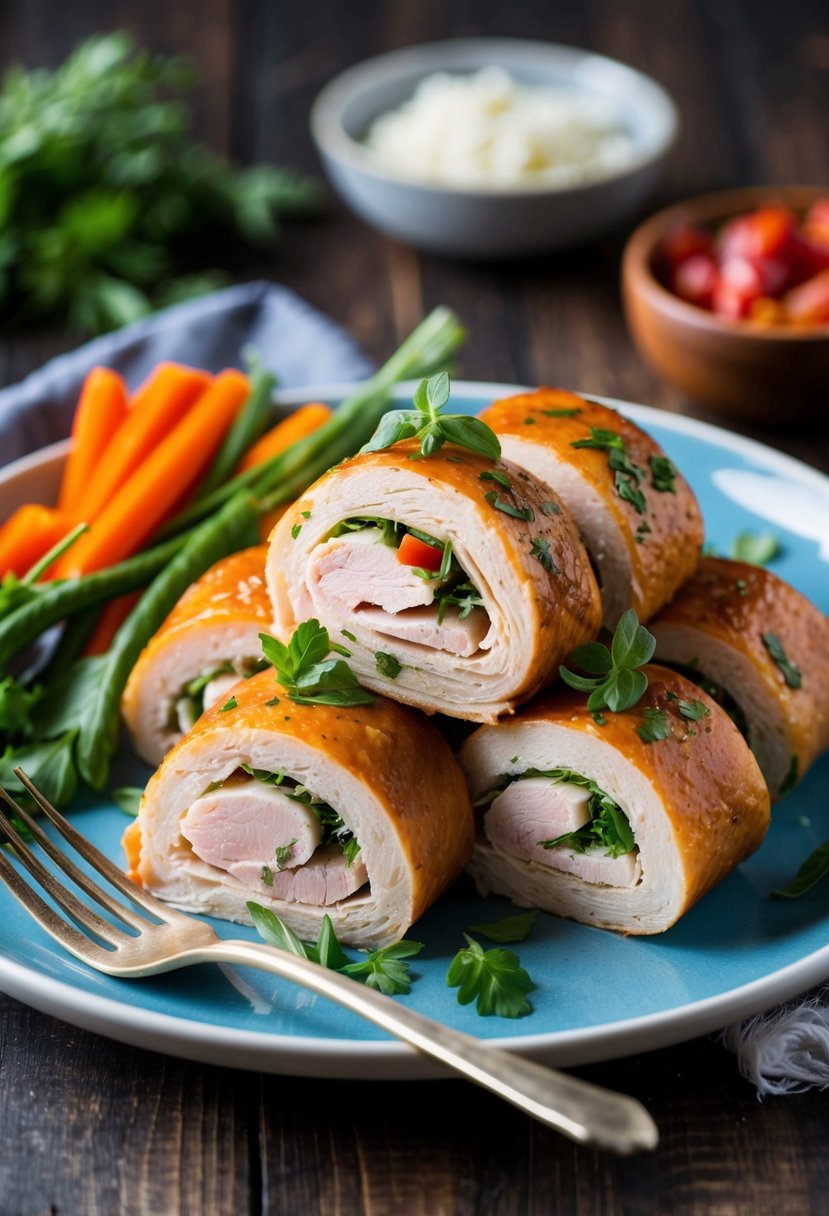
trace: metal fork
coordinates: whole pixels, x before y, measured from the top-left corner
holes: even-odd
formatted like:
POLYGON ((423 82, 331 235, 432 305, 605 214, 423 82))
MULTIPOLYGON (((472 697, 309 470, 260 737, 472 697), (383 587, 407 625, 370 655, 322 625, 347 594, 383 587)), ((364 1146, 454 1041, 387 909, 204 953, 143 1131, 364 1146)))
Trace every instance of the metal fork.
POLYGON ((81 871, 2 787, 0 794, 42 849, 72 882, 132 932, 112 924, 79 899, 41 862, 8 817, 0 811, 0 828, 22 864, 44 891, 76 924, 71 924, 42 899, 0 848, 0 875, 23 906, 54 939, 83 962, 115 977, 138 978, 193 964, 207 962, 243 964, 266 970, 339 1003, 577 1142, 628 1153, 657 1146, 658 1130, 647 1110, 634 1099, 553 1070, 434 1021, 380 993, 317 964, 261 943, 220 939, 207 924, 170 908, 135 885, 107 858, 86 840, 49 802, 19 768, 14 773, 66 841, 134 906, 129 908, 81 871))

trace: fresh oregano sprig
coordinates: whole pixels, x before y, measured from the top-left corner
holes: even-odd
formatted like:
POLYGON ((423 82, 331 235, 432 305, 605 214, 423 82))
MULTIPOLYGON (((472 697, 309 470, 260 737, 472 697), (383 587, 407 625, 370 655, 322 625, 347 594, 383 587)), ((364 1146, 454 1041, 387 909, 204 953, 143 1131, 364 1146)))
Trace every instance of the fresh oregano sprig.
POLYGON ((309 619, 297 627, 287 645, 264 633, 260 634, 264 655, 275 669, 277 681, 285 690, 289 698, 297 704, 344 707, 372 704, 374 699, 371 694, 361 687, 347 662, 341 658, 329 658, 330 653, 341 648, 330 642, 328 631, 315 619, 309 619))
POLYGON ((479 419, 466 415, 442 414, 442 410, 450 397, 450 378, 444 371, 420 382, 413 398, 415 410, 393 410, 384 415, 369 442, 360 450, 365 453, 384 449, 404 439, 414 438, 420 441, 420 456, 430 456, 437 452, 448 442, 495 461, 501 456, 500 442, 494 432, 479 419))
POLYGON ((635 610, 628 609, 617 624, 610 648, 600 642, 589 642, 577 648, 569 657, 569 662, 587 672, 589 676, 580 676, 562 665, 559 669, 562 680, 573 689, 590 693, 586 708, 594 713, 607 709, 613 712, 622 712, 638 704, 648 685, 647 677, 639 668, 650 660, 655 650, 655 638, 644 626, 640 625, 635 610))

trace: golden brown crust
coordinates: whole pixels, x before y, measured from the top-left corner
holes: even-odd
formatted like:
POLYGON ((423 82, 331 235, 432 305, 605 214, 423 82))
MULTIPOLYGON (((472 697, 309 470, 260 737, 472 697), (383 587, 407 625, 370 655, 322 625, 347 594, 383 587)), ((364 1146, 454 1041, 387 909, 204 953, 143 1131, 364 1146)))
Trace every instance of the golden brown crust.
MULTIPOLYGON (((667 602, 696 568, 703 539, 703 524, 700 509, 691 488, 678 471, 675 478, 675 492, 661 492, 654 487, 650 463, 652 457, 664 457, 664 452, 651 436, 617 411, 562 390, 543 386, 534 391, 497 401, 479 415, 497 434, 512 436, 530 449, 538 445, 553 452, 559 461, 577 468, 587 486, 599 493, 623 538, 632 573, 631 604, 642 621, 646 621, 667 602), (606 450, 572 447, 575 442, 589 438, 593 427, 613 431, 623 439, 630 461, 646 473, 639 486, 647 505, 641 514, 631 502, 620 497, 606 450), (572 416, 548 413, 557 410, 579 410, 572 416)), ((531 467, 531 454, 527 452, 527 467, 531 467)))
MULTIPOLYGON (((554 492, 521 469, 504 461, 496 463, 450 444, 432 456, 419 458, 419 444, 412 440, 346 460, 324 475, 290 508, 272 536, 268 570, 274 604, 287 605, 280 554, 292 543, 290 537, 305 524, 309 512, 313 519, 315 500, 329 481, 379 469, 387 481, 389 506, 394 503, 394 479, 404 471, 409 476, 419 477, 451 497, 455 495, 474 505, 479 534, 467 538, 472 549, 485 545, 489 536, 497 536, 504 549, 510 578, 521 593, 533 639, 533 652, 525 680, 511 691, 510 704, 520 704, 556 678, 559 664, 574 647, 596 636, 601 622, 601 600, 590 562, 570 514, 554 492), (520 519, 495 505, 496 500, 531 516, 520 519), (492 478, 494 472, 510 479, 509 489, 492 478)), ((299 622, 281 619, 281 632, 288 632, 299 622)), ((393 692, 403 701, 407 697, 400 681, 393 692)), ((494 587, 494 594, 507 594, 507 588, 494 587)), ((445 524, 435 534, 441 538, 447 531, 445 524)))
MULTIPOLYGON (((790 755, 797 757, 797 770, 800 776, 829 744, 829 621, 807 598, 768 569, 724 558, 704 557, 696 574, 683 586, 672 603, 665 608, 652 623, 660 656, 660 631, 665 628, 680 629, 718 641, 750 664, 768 699, 776 704, 787 729, 790 755), (762 635, 774 634, 781 642, 786 657, 800 672, 801 687, 791 688, 762 635)), ((731 689, 724 685, 739 705, 741 700, 739 685, 731 689)), ((703 662, 699 670, 706 675, 703 662)))
POLYGON ((605 725, 598 724, 587 709, 585 695, 565 686, 523 708, 513 723, 540 721, 555 723, 610 744, 643 775, 655 790, 669 819, 686 880, 681 914, 760 845, 769 827, 770 797, 757 763, 743 738, 726 713, 702 691, 678 673, 653 663, 643 669, 649 678, 648 689, 636 707, 621 713, 604 712, 605 725), (666 738, 646 743, 637 732, 648 710, 663 710, 671 733, 666 738), (688 703, 702 701, 710 713, 696 722, 680 713, 680 702, 688 703))
POLYGON ((216 563, 188 588, 144 649, 131 672, 122 700, 123 713, 129 722, 137 711, 137 701, 142 681, 160 654, 184 632, 211 627, 224 621, 233 624, 251 623, 259 626, 263 632, 269 631, 272 619, 272 610, 265 583, 264 570, 267 546, 259 545, 235 553, 216 563))
POLYGON ((378 695, 371 705, 346 708, 294 704, 276 683, 273 671, 266 670, 240 683, 234 688, 235 707, 226 711, 216 707, 203 714, 189 733, 169 754, 164 765, 175 765, 177 753, 191 745, 194 740, 215 733, 220 747, 227 748, 227 731, 262 730, 310 744, 334 764, 347 769, 366 786, 385 811, 399 838, 413 876, 413 920, 420 916, 463 870, 472 852, 474 832, 472 812, 464 777, 447 743, 427 717, 378 695))

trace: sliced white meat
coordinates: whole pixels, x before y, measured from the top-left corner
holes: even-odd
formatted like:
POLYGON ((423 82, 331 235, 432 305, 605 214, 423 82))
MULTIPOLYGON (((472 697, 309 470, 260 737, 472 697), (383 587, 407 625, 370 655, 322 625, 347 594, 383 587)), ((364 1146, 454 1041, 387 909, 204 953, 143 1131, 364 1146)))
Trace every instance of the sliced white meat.
POLYGON ((227 872, 245 885, 254 886, 260 879, 265 865, 277 872, 276 850, 290 848, 284 857, 283 865, 287 870, 304 865, 313 855, 321 839, 322 829, 319 819, 307 805, 289 797, 277 787, 252 779, 229 782, 195 800, 181 821, 181 833, 201 860, 227 872))
POLYGON ((203 691, 203 709, 208 709, 217 704, 223 704, 228 700, 231 689, 239 682, 240 676, 237 672, 233 672, 218 675, 206 685, 203 691))
POLYGON ((440 625, 435 607, 414 608, 394 614, 389 613, 380 608, 365 607, 355 611, 355 617, 376 634, 382 634, 418 645, 460 656, 471 656, 479 650, 489 631, 489 618, 482 609, 476 608, 462 620, 458 608, 451 606, 446 608, 440 625))
POLYGON ((325 600, 340 610, 350 612, 365 604, 374 605, 389 613, 397 613, 406 609, 431 604, 434 598, 433 581, 416 576, 411 567, 397 561, 397 549, 382 542, 378 528, 369 528, 333 538, 315 550, 308 568, 308 580, 312 598, 325 600))
POLYGON ((351 866, 337 842, 333 842, 324 848, 318 850, 310 860, 299 868, 273 872, 272 883, 262 882, 266 894, 290 903, 301 903, 316 907, 326 907, 343 901, 366 884, 368 877, 365 865, 358 854, 351 866))
POLYGON ((591 819, 589 807, 590 790, 573 783, 553 782, 547 778, 528 778, 511 782, 493 801, 484 821, 484 831, 491 843, 513 857, 573 873, 588 882, 614 886, 634 885, 641 873, 637 851, 613 858, 601 845, 580 853, 564 844, 551 849, 544 848, 541 841, 552 840, 585 826, 591 819))

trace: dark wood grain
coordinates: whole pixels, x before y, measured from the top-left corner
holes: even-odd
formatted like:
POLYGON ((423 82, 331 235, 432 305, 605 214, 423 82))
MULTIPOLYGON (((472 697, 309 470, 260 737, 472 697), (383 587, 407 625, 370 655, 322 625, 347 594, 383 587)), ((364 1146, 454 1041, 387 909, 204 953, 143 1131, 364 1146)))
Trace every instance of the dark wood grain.
MULTIPOLYGON (((342 1216, 630 1216, 668 1212, 700 1216, 818 1216, 827 1211, 829 1107, 817 1092, 759 1102, 729 1053, 711 1038, 575 1072, 640 1098, 656 1117, 663 1139, 656 1154, 623 1160, 578 1148, 462 1082, 357 1083, 262 1076, 166 1058, 90 1035, 0 996, 0 1216, 259 1214, 342 1216)), ((204 71, 195 106, 198 130, 211 145, 241 162, 270 159, 320 171, 306 126, 309 103, 322 84, 348 63, 390 48, 442 37, 480 34, 534 37, 584 46, 618 57, 654 75, 674 94, 683 115, 683 132, 651 208, 689 193, 753 182, 829 181, 829 16, 822 0, 799 0, 784 7, 766 0, 596 0, 584 5, 554 5, 542 0, 459 0, 455 3, 317 0, 316 5, 276 5, 266 0, 121 0, 105 7, 91 0, 0 3, 0 62, 57 65, 77 39, 103 28, 131 28, 142 42, 158 51, 189 51, 204 71)), ((647 370, 628 341, 619 301, 618 270, 624 230, 586 251, 507 265, 465 264, 415 253, 370 231, 333 199, 325 222, 292 227, 275 257, 251 265, 250 273, 279 279, 346 326, 373 356, 381 359, 426 310, 441 302, 455 307, 470 329, 460 371, 472 379, 555 383, 705 416, 647 370)), ((68 335, 53 332, 0 343, 0 382, 12 382, 70 343, 68 335)), ((782 430, 757 436, 829 471, 829 435, 825 426, 806 434, 782 430)))

